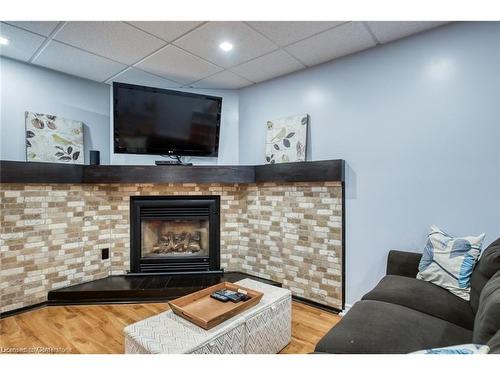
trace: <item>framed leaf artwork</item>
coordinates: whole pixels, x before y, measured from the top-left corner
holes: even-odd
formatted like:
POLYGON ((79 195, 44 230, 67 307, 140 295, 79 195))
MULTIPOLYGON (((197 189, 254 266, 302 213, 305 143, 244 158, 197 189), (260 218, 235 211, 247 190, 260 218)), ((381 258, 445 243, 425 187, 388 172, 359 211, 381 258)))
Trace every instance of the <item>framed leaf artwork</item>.
POLYGON ((72 120, 52 115, 36 113, 25 111, 26 141, 26 161, 80 164, 84 164, 83 122, 72 120))
POLYGON ((281 118, 267 122, 266 149, 265 159, 267 164, 283 163, 290 162, 300 162, 306 160, 306 151, 307 129, 309 122, 309 117, 307 113, 298 115, 281 118))

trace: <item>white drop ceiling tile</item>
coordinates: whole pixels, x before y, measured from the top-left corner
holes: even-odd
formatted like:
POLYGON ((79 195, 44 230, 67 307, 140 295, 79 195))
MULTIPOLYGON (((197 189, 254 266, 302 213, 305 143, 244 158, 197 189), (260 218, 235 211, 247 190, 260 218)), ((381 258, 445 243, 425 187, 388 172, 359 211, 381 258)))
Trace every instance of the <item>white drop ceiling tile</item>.
POLYGON ((143 30, 167 41, 170 42, 191 30, 192 30, 203 23, 202 21, 135 21, 131 22, 127 22, 143 30))
POLYGON ((290 53, 304 63, 309 66, 318 64, 356 52, 375 46, 375 42, 364 25, 360 22, 349 22, 306 39, 291 45, 285 48, 290 53))
POLYGON ((234 66, 277 49, 275 44, 242 22, 209 22, 175 41, 174 44, 194 54, 225 68, 234 66), (220 49, 219 46, 222 42, 228 42, 233 44, 234 48, 230 51, 226 52, 220 49))
POLYGON ((231 71, 254 82, 260 82, 286 74, 305 68, 305 66, 294 58, 282 50, 279 50, 260 57, 232 68, 231 71))
POLYGON ((42 44, 47 39, 41 36, 4 23, 0 23, 0 36, 7 39, 10 42, 6 45, 0 45, 0 55, 20 60, 27 61, 29 60, 42 44))
POLYGON ((52 40, 41 53, 32 63, 38 65, 77 76, 101 82, 122 70, 127 66, 113 61, 52 40))
POLYGON ((223 69, 178 48, 173 45, 169 45, 136 65, 138 68, 146 71, 166 78, 182 84, 187 84, 215 74, 223 69))
POLYGON ((107 81, 106 83, 119 82, 138 85, 154 87, 161 88, 177 88, 181 86, 179 83, 159 77, 144 71, 131 67, 112 79, 107 81))
POLYGON ((374 21, 370 22, 367 22, 367 24, 377 38, 381 43, 385 43, 427 30, 446 24, 448 22, 420 21, 374 21))
POLYGON ((238 89, 252 84, 252 82, 241 77, 231 72, 226 70, 192 84, 190 87, 198 88, 211 89, 238 89))
POLYGON ((6 23, 10 24, 17 27, 45 36, 49 36, 59 23, 58 21, 6 21, 6 23))
POLYGON ((303 39, 318 33, 345 23, 345 21, 253 21, 247 23, 280 46, 285 46, 303 39))
POLYGON ((123 22, 111 21, 76 21, 66 23, 64 27, 55 35, 54 39, 116 61, 127 64, 132 64, 162 47, 166 42, 123 22))

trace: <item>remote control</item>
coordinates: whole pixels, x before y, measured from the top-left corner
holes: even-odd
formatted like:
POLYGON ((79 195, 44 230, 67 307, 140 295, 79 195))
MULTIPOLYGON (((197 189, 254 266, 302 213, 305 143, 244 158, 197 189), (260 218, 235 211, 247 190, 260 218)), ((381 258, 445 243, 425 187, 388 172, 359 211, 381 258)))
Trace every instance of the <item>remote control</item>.
POLYGON ((228 302, 229 300, 229 298, 225 296, 220 294, 217 292, 214 293, 210 295, 210 297, 222 302, 228 302))
POLYGON ((245 294, 242 294, 241 300, 244 301, 246 301, 250 299, 251 297, 245 294))
POLYGON ((226 292, 225 295, 228 299, 235 303, 239 302, 242 298, 242 295, 238 293, 234 292, 226 292))

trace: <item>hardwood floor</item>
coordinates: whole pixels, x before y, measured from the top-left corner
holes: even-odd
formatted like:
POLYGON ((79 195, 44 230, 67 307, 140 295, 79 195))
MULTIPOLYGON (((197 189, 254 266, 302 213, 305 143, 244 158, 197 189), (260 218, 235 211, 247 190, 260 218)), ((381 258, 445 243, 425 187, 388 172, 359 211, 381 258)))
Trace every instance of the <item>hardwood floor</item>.
MULTIPOLYGON (((147 303, 145 304, 85 305, 61 306, 51 306, 9 317, 0 320, 0 353, 10 352, 12 348, 19 348, 18 352, 28 349, 27 351, 94 354, 101 353, 124 353, 123 327, 169 309, 167 303, 147 303)), ((315 345, 324 334, 341 319, 338 315, 331 313, 294 301, 292 305, 292 342, 280 353, 308 353, 314 350, 315 345)))
POLYGON ((335 324, 339 322, 341 318, 339 315, 327 312, 323 310, 293 301, 292 304, 292 341, 279 353, 284 354, 292 354, 311 353, 314 349, 317 343, 335 324))

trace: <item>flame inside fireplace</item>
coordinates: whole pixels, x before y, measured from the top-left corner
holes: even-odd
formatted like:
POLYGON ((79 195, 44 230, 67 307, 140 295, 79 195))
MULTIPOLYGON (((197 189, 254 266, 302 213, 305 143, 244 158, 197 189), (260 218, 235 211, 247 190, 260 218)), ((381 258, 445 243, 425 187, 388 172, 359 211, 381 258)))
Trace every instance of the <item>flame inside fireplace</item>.
POLYGON ((183 255, 181 256, 191 255, 206 256, 208 253, 208 220, 144 220, 142 223, 142 250, 144 256, 170 256, 183 255))

